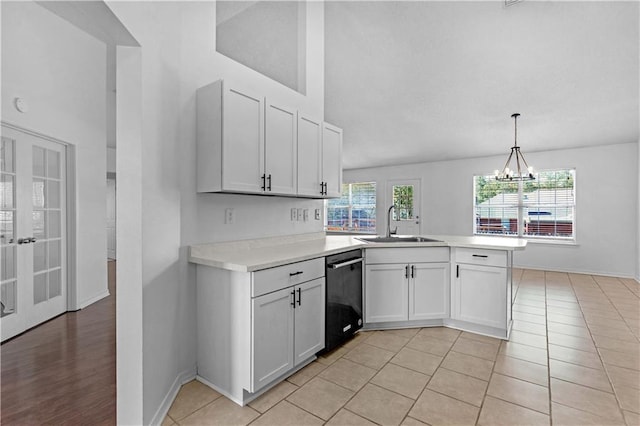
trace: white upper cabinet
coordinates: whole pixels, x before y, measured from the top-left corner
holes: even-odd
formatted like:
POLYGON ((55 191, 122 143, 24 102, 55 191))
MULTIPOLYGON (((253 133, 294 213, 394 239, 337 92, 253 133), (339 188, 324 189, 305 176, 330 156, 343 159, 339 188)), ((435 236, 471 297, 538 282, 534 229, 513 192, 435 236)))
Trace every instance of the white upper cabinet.
POLYGON ((323 123, 322 154, 322 173, 324 185, 324 196, 327 198, 337 198, 341 196, 342 173, 342 139, 343 133, 341 129, 327 123, 323 123))
POLYGON ((339 197, 341 193, 341 176, 342 130, 321 121, 312 119, 299 113, 296 109, 245 89, 230 86, 221 79, 197 90, 197 192, 223 192, 322 198, 339 197))
POLYGON ((264 98, 244 90, 239 90, 225 86, 222 81, 218 81, 197 90, 197 192, 229 192, 252 193, 261 192, 262 177, 264 173, 264 98))
POLYGON ((265 138, 265 192, 276 195, 297 195, 297 169, 298 165, 297 150, 297 111, 280 104, 271 102, 268 98, 266 103, 265 138))
POLYGON ((322 122, 299 113, 298 118, 298 195, 308 197, 312 197, 321 198, 324 187, 322 183, 322 122))
POLYGON ((342 129, 321 121, 300 114, 298 120, 298 196, 321 198, 336 198, 341 196, 342 172, 342 129))

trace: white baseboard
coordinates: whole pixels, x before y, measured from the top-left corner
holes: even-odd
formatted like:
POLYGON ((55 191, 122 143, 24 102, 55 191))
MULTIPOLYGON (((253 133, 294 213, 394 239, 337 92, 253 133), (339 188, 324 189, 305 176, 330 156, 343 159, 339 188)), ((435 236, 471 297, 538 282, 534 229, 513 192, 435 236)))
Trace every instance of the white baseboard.
POLYGON ((556 272, 571 273, 576 274, 591 275, 612 277, 623 278, 628 278, 635 279, 640 282, 640 280, 632 275, 628 275, 607 271, 585 270, 580 270, 560 268, 551 268, 535 266, 519 265, 514 264, 512 268, 519 269, 525 269, 545 271, 556 272))
POLYGON ((88 306, 104 298, 109 296, 110 294, 108 290, 105 290, 105 291, 80 303, 79 304, 77 308, 79 311, 79 309, 83 309, 88 306))
POLYGON ((152 425, 161 425, 166 416, 182 385, 196 378, 196 367, 194 366, 193 368, 182 372, 183 373, 178 374, 162 402, 149 424, 152 425))

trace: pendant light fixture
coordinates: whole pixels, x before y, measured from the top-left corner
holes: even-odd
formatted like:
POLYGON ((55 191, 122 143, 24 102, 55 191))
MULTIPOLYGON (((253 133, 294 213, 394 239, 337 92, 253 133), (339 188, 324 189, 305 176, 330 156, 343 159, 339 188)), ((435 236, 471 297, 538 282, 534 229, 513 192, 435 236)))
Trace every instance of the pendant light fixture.
POLYGON ((524 181, 535 180, 533 173, 533 168, 529 166, 520 150, 520 148, 517 144, 517 119, 520 115, 519 113, 515 113, 510 116, 514 118, 514 126, 515 132, 514 141, 514 145, 511 149, 511 151, 502 171, 495 170, 495 178, 499 181, 524 181), (511 169, 511 162, 514 156, 515 157, 516 169, 511 169))

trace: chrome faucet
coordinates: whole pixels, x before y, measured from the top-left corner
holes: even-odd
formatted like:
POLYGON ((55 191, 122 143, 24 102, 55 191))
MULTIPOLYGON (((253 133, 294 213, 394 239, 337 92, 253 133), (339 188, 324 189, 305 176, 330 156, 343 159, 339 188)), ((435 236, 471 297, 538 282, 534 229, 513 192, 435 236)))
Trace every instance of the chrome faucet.
POLYGON ((387 224, 387 228, 386 237, 390 237, 392 234, 396 234, 397 232, 397 225, 393 231, 392 232, 390 227, 391 217, 391 212, 395 207, 395 205, 391 205, 388 210, 387 224))

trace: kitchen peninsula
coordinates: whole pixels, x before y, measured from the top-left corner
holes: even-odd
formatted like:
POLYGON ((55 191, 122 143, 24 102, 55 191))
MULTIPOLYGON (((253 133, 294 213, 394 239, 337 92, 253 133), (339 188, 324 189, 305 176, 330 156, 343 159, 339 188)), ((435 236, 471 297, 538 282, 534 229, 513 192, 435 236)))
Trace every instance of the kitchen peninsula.
POLYGON ((315 359, 315 354, 324 348, 325 296, 325 256, 362 249, 365 269, 363 280, 364 330, 434 326, 447 326, 508 340, 511 324, 511 308, 513 293, 511 275, 513 251, 526 248, 526 240, 516 238, 447 236, 423 236, 430 241, 367 242, 356 237, 314 233, 301 235, 195 245, 190 247, 189 261, 197 266, 198 378, 240 405, 246 404, 268 389, 315 359))

